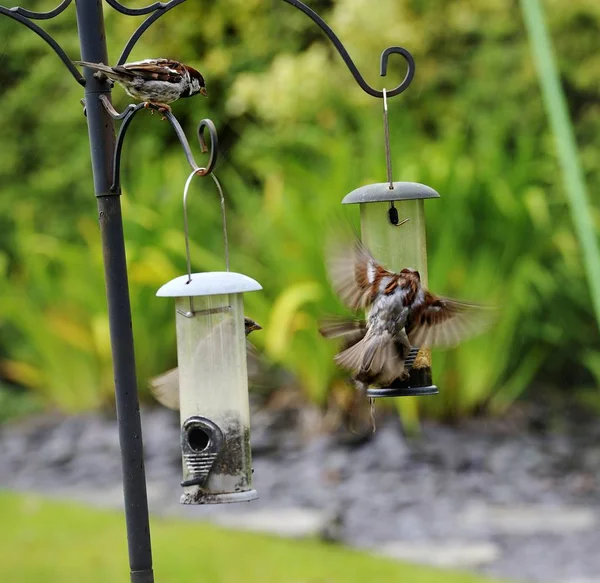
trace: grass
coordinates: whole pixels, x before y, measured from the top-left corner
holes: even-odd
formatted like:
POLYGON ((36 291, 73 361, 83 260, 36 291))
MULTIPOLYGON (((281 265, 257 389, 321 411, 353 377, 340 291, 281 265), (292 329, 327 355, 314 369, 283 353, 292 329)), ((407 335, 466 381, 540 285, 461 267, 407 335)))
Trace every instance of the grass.
MULTIPOLYGON (((203 523, 154 518, 151 524, 156 583, 183 583, 197 581, 216 583, 256 583, 260 582, 311 583, 393 582, 430 583, 474 583, 487 581, 475 575, 411 565, 369 556, 363 553, 310 540, 296 541, 278 539, 267 536, 229 531, 203 523)), ((15 583, 43 582, 48 583, 107 583, 125 583, 129 580, 123 516, 119 512, 94 510, 74 504, 44 500, 37 496, 0 492, 0 575, 0 580, 15 583)))

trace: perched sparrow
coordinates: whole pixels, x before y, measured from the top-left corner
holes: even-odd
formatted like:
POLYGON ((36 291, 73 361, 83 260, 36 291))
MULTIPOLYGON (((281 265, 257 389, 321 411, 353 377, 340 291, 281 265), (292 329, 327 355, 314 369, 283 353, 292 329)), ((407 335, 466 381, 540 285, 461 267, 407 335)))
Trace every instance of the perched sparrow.
POLYGON ((367 384, 387 385, 398 379, 404 380, 409 375, 403 364, 411 347, 449 347, 483 330, 488 322, 489 308, 436 296, 422 287, 418 270, 406 268, 396 273, 387 270, 379 264, 360 241, 356 240, 353 245, 338 245, 330 251, 328 268, 333 288, 350 309, 370 308, 367 321, 341 321, 321 327, 321 334, 327 337, 343 337, 347 343, 335 359, 340 366, 353 372, 355 380, 367 384))
MULTIPOLYGON (((174 368, 150 380, 149 385, 150 391, 157 401, 164 406, 171 409, 178 410, 180 406, 179 401, 179 373, 178 368, 174 368)), ((248 341, 247 344, 248 373, 250 377, 254 376, 257 372, 258 366, 257 358, 252 345, 248 341)), ((244 319, 246 337, 253 331, 262 329, 262 327, 253 320, 246 317, 244 319)))
POLYGON ((198 71, 188 66, 173 60, 164 59, 149 59, 142 61, 129 63, 112 67, 99 63, 93 63, 81 61, 74 61, 75 64, 90 68, 119 83, 131 97, 158 106, 166 111, 172 111, 168 104, 180 98, 193 96, 199 93, 205 96, 207 95, 204 78, 198 71))

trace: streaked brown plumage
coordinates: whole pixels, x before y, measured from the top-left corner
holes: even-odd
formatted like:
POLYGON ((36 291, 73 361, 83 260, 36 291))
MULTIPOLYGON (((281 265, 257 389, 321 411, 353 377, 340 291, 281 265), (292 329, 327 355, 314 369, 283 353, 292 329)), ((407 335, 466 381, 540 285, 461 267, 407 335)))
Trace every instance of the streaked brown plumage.
POLYGON ((403 364, 411 347, 450 347, 483 330, 489 322, 490 308, 436 296, 422 287, 419 272, 408 267, 396 273, 387 270, 377 262, 365 246, 357 239, 351 244, 338 242, 330 248, 328 256, 328 270, 333 288, 347 306, 354 310, 369 309, 367 320, 342 321, 332 324, 325 323, 320 330, 322 335, 329 338, 340 337, 347 341, 342 350, 334 359, 341 367, 352 371, 355 380, 367 384, 388 385, 397 379, 404 379, 409 375, 403 364))
MULTIPOLYGON (((159 403, 168 408, 178 410, 180 406, 179 399, 179 373, 178 368, 174 368, 156 377, 152 378, 149 382, 149 388, 152 395, 159 403)), ((249 377, 253 376, 258 368, 258 365, 254 347, 247 341, 247 351, 248 373, 249 377)), ((246 338, 252 331, 260 330, 263 328, 252 319, 245 317, 244 320, 246 338)))
POLYGON ((193 96, 199 93, 206 96, 206 88, 203 76, 195 69, 182 63, 169 59, 161 58, 159 59, 151 59, 123 64, 112 67, 99 63, 93 63, 82 61, 74 61, 74 63, 94 70, 119 83, 132 98, 159 106, 161 110, 171 111, 169 104, 181 98, 193 96))

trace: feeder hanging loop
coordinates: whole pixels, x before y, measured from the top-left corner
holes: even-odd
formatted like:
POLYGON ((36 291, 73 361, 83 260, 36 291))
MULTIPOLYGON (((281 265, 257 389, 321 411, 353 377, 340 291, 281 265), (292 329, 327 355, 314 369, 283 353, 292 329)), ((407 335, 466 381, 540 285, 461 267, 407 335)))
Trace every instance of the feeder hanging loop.
MULTIPOLYGON (((204 167, 191 172, 186 181, 184 189, 183 200, 184 222, 184 234, 186 249, 186 254, 188 277, 188 282, 191 281, 191 259, 189 243, 189 233, 187 207, 187 199, 189 187, 194 176, 205 176, 206 174, 204 167)), ((221 215, 223 231, 224 247, 226 271, 230 272, 229 248, 226 221, 225 201, 222 187, 219 181, 212 172, 210 175, 218 189, 220 201, 221 215)))
MULTIPOLYGON (((394 189, 394 185, 392 173, 391 151, 390 140, 387 92, 385 88, 383 90, 383 112, 384 134, 385 151, 388 188, 392 192, 394 189)), ((389 205, 388 216, 390 224, 394 226, 400 226, 407 222, 410 218, 406 218, 401 221, 400 222, 397 207, 396 209, 393 199, 389 205)))
POLYGON ((383 90, 383 115, 384 125, 385 147, 386 162, 387 178, 389 185, 389 189, 392 190, 394 189, 392 174, 391 154, 390 145, 389 119, 388 115, 387 95, 385 87, 383 90))

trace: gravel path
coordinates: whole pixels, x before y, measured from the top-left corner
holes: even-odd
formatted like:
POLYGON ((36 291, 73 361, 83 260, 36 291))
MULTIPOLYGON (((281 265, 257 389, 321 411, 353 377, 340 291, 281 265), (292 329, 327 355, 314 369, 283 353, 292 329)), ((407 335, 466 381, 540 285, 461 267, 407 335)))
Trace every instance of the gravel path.
MULTIPOLYGON (((253 415, 253 462, 259 501, 226 506, 186 507, 179 505, 181 470, 177 414, 156 408, 142 412, 150 506, 153 513, 212 520, 228 526, 273 532, 286 536, 317 535, 387 555, 426 563, 472 569, 520 581, 543 581, 549 583, 600 583, 600 515, 596 510, 600 495, 600 423, 568 421, 558 430, 549 430, 541 415, 503 422, 475 421, 456 427, 427 424, 420 440, 406 440, 396 419, 381 420, 376 435, 370 439, 350 441, 341 433, 306 437, 306 414, 285 408, 276 412, 259 411, 253 415)), ((0 487, 63 496, 107 507, 122 507, 120 458, 115 420, 96 415, 65 418, 48 416, 0 428, 0 487)))

